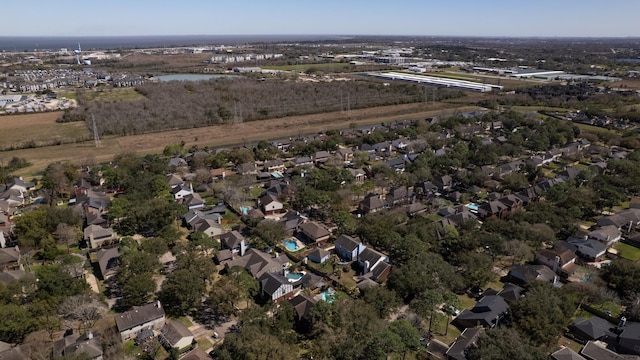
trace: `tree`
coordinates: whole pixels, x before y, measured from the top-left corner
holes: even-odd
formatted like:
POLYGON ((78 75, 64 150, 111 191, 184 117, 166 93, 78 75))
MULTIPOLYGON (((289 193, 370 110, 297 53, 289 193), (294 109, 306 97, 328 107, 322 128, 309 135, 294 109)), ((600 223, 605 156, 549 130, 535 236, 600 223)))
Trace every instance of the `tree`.
POLYGON ((78 232, 76 228, 65 223, 58 223, 54 236, 58 243, 65 245, 67 247, 67 251, 70 252, 70 247, 78 238, 78 232))
POLYGON ((251 234, 258 238, 269 246, 274 246, 282 242, 286 236, 286 232, 283 223, 269 220, 264 220, 259 223, 255 228, 251 229, 251 234))
POLYGON ((628 301, 636 298, 638 293, 640 293, 640 265, 630 261, 622 259, 612 261, 609 265, 602 268, 601 275, 602 279, 607 282, 608 285, 618 293, 621 298, 628 301))
POLYGON ((514 326, 531 339, 532 343, 539 346, 555 344, 555 342, 569 322, 574 309, 575 305, 562 290, 553 286, 552 284, 544 282, 534 282, 528 289, 525 297, 520 299, 511 306, 511 315, 514 326))
POLYGON ((186 315, 192 309, 197 307, 201 302, 202 296, 205 292, 205 283, 200 276, 200 274, 189 269, 178 269, 170 274, 162 285, 162 289, 158 295, 160 300, 163 304, 168 313, 178 316, 186 315))
POLYGON ((392 333, 397 334, 401 340, 401 348, 397 350, 402 353, 402 357, 404 360, 407 351, 416 351, 421 347, 420 340, 420 335, 417 330, 408 321, 403 319, 393 321, 389 325, 389 329, 392 333))
POLYGON ((91 329, 95 324, 108 310, 105 305, 98 301, 97 297, 90 295, 78 295, 69 297, 63 301, 58 308, 58 313, 65 319, 77 325, 76 327, 79 333, 85 330, 91 329))
POLYGON ((533 360, 542 360, 548 358, 540 347, 531 345, 528 341, 515 330, 510 328, 500 327, 488 330, 478 338, 477 347, 472 347, 468 353, 469 360, 496 359, 510 359, 533 360))
POLYGON ((11 343, 20 343, 28 333, 34 330, 36 325, 27 307, 15 304, 7 304, 0 307, 0 341, 11 343))
POLYGON ((401 300, 394 291, 392 291, 385 287, 379 286, 375 286, 363 290, 363 300, 372 306, 376 310, 379 317, 384 318, 391 313, 401 305, 401 300))
POLYGON ((132 306, 140 306, 146 304, 156 289, 156 284, 152 277, 152 273, 144 272, 143 273, 135 274, 128 276, 125 281, 121 281, 122 295, 122 304, 124 308, 128 308, 132 306))

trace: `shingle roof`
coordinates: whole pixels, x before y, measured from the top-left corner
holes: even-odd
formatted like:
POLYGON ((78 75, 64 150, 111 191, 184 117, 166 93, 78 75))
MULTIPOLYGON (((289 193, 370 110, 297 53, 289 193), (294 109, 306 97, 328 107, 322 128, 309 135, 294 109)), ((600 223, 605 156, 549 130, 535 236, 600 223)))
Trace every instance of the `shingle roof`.
POLYGON ((355 236, 355 238, 345 234, 341 234, 335 241, 335 245, 340 247, 350 252, 354 251, 358 246, 361 242, 359 238, 355 236))
POLYGON ((193 336, 193 334, 186 326, 179 322, 171 321, 167 321, 162 331, 162 334, 166 341, 173 347, 183 338, 193 336))
POLYGON ((260 281, 263 292, 264 292, 271 296, 283 285, 288 285, 290 283, 287 278, 280 274, 271 272, 265 272, 258 280, 260 281))
POLYGON ((138 307, 135 307, 131 310, 121 314, 117 314, 115 317, 116 324, 119 331, 120 332, 134 327, 160 318, 165 316, 165 313, 159 301, 138 307))
POLYGON ((246 239, 242 236, 238 231, 234 230, 229 232, 228 232, 221 235, 220 238, 221 243, 228 249, 232 249, 236 248, 240 246, 242 241, 246 239))

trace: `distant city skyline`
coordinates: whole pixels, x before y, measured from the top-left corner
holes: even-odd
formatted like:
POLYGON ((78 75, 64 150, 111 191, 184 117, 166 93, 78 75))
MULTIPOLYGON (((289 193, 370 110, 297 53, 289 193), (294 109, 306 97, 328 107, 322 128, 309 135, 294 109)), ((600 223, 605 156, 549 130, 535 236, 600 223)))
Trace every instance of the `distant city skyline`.
POLYGON ((637 23, 637 17, 640 12, 640 1, 618 0, 544 0, 530 1, 506 0, 464 0, 450 1, 400 0, 396 1, 364 0, 311 2, 306 0, 280 0, 272 1, 256 0, 234 1, 188 0, 179 2, 162 0, 117 0, 80 2, 76 0, 43 1, 39 0, 22 0, 4 4, 0 36, 104 36, 292 34, 459 36, 533 37, 640 37, 640 27, 637 23))

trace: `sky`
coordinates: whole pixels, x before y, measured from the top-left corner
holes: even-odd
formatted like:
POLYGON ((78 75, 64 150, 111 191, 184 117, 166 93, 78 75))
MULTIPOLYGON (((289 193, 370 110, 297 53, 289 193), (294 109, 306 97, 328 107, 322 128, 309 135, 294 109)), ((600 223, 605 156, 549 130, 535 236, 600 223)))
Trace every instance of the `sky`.
POLYGON ((100 1, 58 0, 54 1, 36 0, 21 0, 4 3, 0 17, 0 36, 117 36, 140 35, 237 35, 274 34, 371 35, 475 36, 544 37, 640 37, 640 31, 640 1, 634 0, 434 0, 326 0, 320 1, 298 0, 184 0, 178 1, 156 0, 108 0, 100 1))

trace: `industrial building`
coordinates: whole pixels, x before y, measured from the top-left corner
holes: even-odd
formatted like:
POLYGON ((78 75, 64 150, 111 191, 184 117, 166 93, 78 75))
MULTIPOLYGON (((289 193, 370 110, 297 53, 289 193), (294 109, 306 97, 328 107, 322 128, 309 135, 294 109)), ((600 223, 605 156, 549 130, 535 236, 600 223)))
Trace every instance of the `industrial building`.
POLYGON ((380 78, 394 80, 399 80, 415 82, 435 86, 482 92, 488 92, 494 90, 502 90, 504 87, 497 85, 485 84, 462 80, 442 78, 421 75, 417 75, 394 72, 389 72, 387 73, 371 73, 370 76, 374 76, 380 78))

